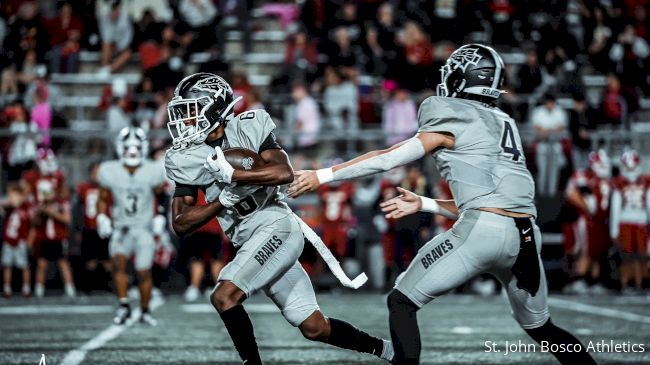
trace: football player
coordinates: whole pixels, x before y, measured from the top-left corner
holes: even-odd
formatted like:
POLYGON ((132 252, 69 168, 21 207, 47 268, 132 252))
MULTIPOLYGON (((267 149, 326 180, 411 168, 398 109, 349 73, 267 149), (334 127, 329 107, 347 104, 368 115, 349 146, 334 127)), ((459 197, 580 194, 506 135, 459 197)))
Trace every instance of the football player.
POLYGON ((162 165, 146 158, 148 153, 148 142, 145 132, 139 127, 125 127, 120 132, 116 140, 116 149, 119 159, 100 163, 98 174, 98 182, 101 187, 99 199, 97 203, 97 232, 102 239, 110 237, 109 248, 113 268, 115 288, 119 303, 114 320, 114 324, 123 324, 130 320, 131 310, 128 299, 128 287, 127 262, 134 255, 134 267, 137 274, 140 298, 141 315, 139 321, 154 326, 158 323, 150 313, 149 306, 153 285, 151 269, 154 261, 155 245, 153 234, 159 234, 165 229, 166 221, 163 211, 168 204, 164 190, 165 177, 162 165), (109 206, 106 202, 112 202, 109 219, 109 206), (154 206, 155 198, 158 205, 156 210, 154 206))
MULTIPOLYGON (((453 227, 425 244, 407 269, 398 279, 388 299, 390 329, 394 347, 396 364, 419 364, 421 345, 416 313, 424 305, 481 273, 492 273, 504 284, 517 322, 534 339, 560 345, 580 344, 576 338, 552 323, 547 306, 547 285, 539 253, 541 249, 541 233, 535 222, 534 181, 526 166, 519 134, 514 120, 495 106, 500 93, 505 71, 502 59, 491 47, 470 43, 456 50, 441 69, 441 82, 438 86, 438 96, 429 97, 421 104, 418 115, 419 131, 413 138, 384 150, 370 152, 345 163, 316 171, 299 171, 289 189, 290 196, 298 196, 331 181, 346 180, 386 171, 432 154, 441 175, 449 182, 455 200, 443 201, 422 197, 400 188, 401 195, 381 204, 388 217, 397 218, 422 210, 459 218, 453 227)), ((582 352, 553 352, 554 356, 563 364, 595 364, 583 345, 582 352)))
POLYGON ((37 203, 42 201, 43 197, 38 195, 39 189, 39 184, 44 183, 53 188, 56 196, 62 199, 67 193, 65 186, 65 176, 59 167, 58 160, 54 152, 48 148, 39 148, 37 152, 36 164, 37 168, 25 172, 21 178, 21 185, 30 193, 30 201, 37 203))
POLYGON ((27 201, 27 195, 21 185, 13 183, 7 186, 7 194, 6 201, 0 202, 0 212, 4 215, 3 232, 2 258, 1 261, 4 273, 3 297, 10 298, 12 294, 11 286, 13 269, 14 267, 22 270, 22 278, 23 282, 22 293, 25 298, 31 296, 30 281, 30 273, 27 242, 30 228, 30 207, 27 201))
POLYGON ((628 288, 630 279, 634 279, 635 288, 637 292, 641 292, 644 278, 647 271, 648 226, 649 220, 648 210, 650 206, 650 184, 647 178, 641 175, 640 155, 633 149, 623 152, 620 169, 621 174, 615 182, 615 189, 612 195, 610 223, 611 238, 619 245, 623 254, 623 261, 620 268, 620 276, 622 292, 626 294, 635 292, 628 288))
POLYGON ((251 321, 242 303, 255 292, 262 290, 273 300, 289 323, 299 328, 304 337, 343 348, 364 352, 390 360, 393 356, 390 342, 373 337, 343 321, 325 317, 320 310, 309 278, 298 261, 304 245, 304 236, 299 219, 283 201, 278 187, 293 180, 293 171, 287 155, 276 141, 274 133, 275 125, 265 110, 244 111, 235 118, 233 108, 240 98, 234 98, 231 86, 220 77, 207 73, 197 73, 187 77, 180 82, 168 107, 169 118, 168 127, 173 138, 173 147, 168 150, 165 165, 168 177, 176 183, 172 206, 173 229, 180 235, 188 233, 217 217, 223 230, 238 250, 233 260, 223 268, 211 297, 211 302, 219 314, 243 362, 248 365, 262 364, 251 321), (258 154, 265 163, 263 167, 247 170, 236 170, 226 161, 223 150, 236 147, 245 148, 258 154), (199 190, 203 189, 208 205, 196 205, 199 190))
POLYGON ((593 285, 590 291, 596 293, 605 291, 604 287, 597 283, 600 276, 600 260, 607 252, 611 245, 610 234, 608 225, 611 188, 611 166, 607 152, 601 149, 590 153, 589 158, 589 169, 576 171, 570 179, 566 189, 566 200, 578 210, 579 217, 572 227, 575 239, 575 247, 574 252, 578 255, 574 270, 576 277, 574 282, 570 284, 568 288, 570 292, 583 293, 588 289, 587 282, 593 285))
POLYGON ((108 250, 108 239, 100 238, 97 232, 97 205, 100 195, 100 186, 98 180, 99 162, 92 162, 89 167, 89 180, 80 182, 77 187, 77 198, 83 212, 83 220, 81 236, 81 252, 86 264, 86 269, 90 272, 96 273, 97 269, 102 266, 106 273, 111 273, 110 262, 110 258, 108 250))
POLYGON ((38 184, 36 194, 38 198, 38 202, 34 209, 32 219, 32 228, 29 233, 28 244, 35 247, 37 262, 34 290, 36 297, 43 297, 45 292, 45 284, 48 262, 54 261, 58 264, 64 284, 65 294, 69 297, 76 297, 76 289, 74 285, 73 275, 68 258, 68 245, 69 227, 72 217, 69 200, 58 193, 53 181, 49 179, 41 179, 38 184))

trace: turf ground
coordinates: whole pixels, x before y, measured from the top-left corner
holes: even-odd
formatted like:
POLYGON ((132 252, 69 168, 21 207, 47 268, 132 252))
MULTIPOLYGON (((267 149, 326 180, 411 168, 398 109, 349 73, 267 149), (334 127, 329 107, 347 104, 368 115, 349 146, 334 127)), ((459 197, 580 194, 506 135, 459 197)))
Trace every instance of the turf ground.
MULTIPOLYGON (((114 298, 104 295, 67 300, 49 296, 42 300, 16 298, 0 301, 0 364, 38 364, 44 354, 46 364, 240 364, 226 331, 216 314, 205 300, 186 305, 178 295, 155 301, 155 315, 160 323, 155 329, 136 323, 126 326, 111 326, 114 298)), ((501 297, 481 297, 466 295, 454 295, 439 299, 424 308, 419 314, 423 345, 423 364, 517 364, 538 365, 555 363, 551 356, 537 348, 535 352, 505 354, 504 343, 530 342, 509 315, 509 310, 501 297), (485 341, 493 341, 502 352, 486 352, 485 341)), ((579 335, 583 342, 596 341, 643 344, 646 351, 641 353, 620 353, 610 352, 593 354, 601 364, 650 364, 650 298, 603 296, 595 297, 551 296, 551 312, 555 322, 579 335)), ((259 295, 246 302, 251 314, 263 358, 266 364, 383 364, 382 360, 304 340, 298 331, 288 324, 269 300, 259 295)), ((385 296, 366 294, 319 294, 320 307, 327 315, 347 320, 373 334, 388 336, 385 296)))

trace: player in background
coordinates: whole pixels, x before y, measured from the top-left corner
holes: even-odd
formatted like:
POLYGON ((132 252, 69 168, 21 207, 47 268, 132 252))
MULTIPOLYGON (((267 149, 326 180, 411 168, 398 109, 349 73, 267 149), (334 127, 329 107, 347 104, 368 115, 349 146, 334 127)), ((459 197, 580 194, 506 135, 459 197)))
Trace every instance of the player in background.
POLYGON ((343 348, 375 355, 390 361, 393 355, 390 342, 373 337, 344 321, 324 316, 317 303, 311 281, 298 261, 304 245, 303 224, 284 202, 278 187, 293 180, 293 171, 287 155, 277 142, 274 133, 275 125, 265 110, 246 111, 235 117, 232 109, 240 98, 234 98, 231 86, 220 77, 210 73, 197 73, 187 77, 179 83, 168 106, 169 118, 168 127, 173 139, 173 147, 168 150, 165 165, 168 177, 176 183, 172 207, 173 228, 179 236, 191 232, 217 217, 222 228, 238 250, 234 258, 221 272, 218 283, 211 295, 211 302, 219 314, 244 364, 249 365, 262 364, 251 320, 242 303, 255 292, 262 290, 273 300, 289 323, 299 328, 305 338, 343 348), (249 170, 235 170, 226 159, 222 149, 237 148, 247 149, 259 155, 265 165, 249 170), (203 189, 208 205, 196 206, 199 191, 203 189))
POLYGON ((417 312, 421 307, 479 274, 492 273, 504 284, 515 318, 521 327, 536 341, 565 346, 581 346, 582 351, 569 353, 560 351, 552 353, 562 364, 595 364, 580 341, 551 321, 547 303, 547 284, 539 253, 541 249, 541 232, 535 223, 534 180, 527 169, 516 124, 513 119, 495 106, 500 95, 505 71, 503 60, 491 47, 472 43, 455 50, 441 69, 441 82, 438 86, 438 96, 429 97, 421 104, 418 114, 419 131, 413 138, 383 150, 370 152, 332 168, 315 171, 299 171, 289 189, 290 196, 298 196, 331 181, 346 180, 383 172, 431 154, 441 174, 450 184, 454 200, 441 201, 422 197, 399 187, 401 195, 382 204, 388 218, 398 218, 416 213, 420 210, 459 218, 451 229, 435 237, 423 246, 406 271, 400 276, 388 297, 389 325, 395 351, 395 364, 406 365, 419 364, 421 348, 417 312))
MULTIPOLYGON (((182 243, 189 256, 189 262, 190 282, 184 294, 184 299, 189 302, 197 301, 201 294, 200 287, 204 276, 206 264, 216 285, 220 273, 226 263, 226 258, 228 241, 216 219, 210 221, 200 228, 191 234, 184 237, 182 243)), ((199 191, 198 200, 198 206, 206 205, 205 197, 201 190, 199 191)))
POLYGON ((45 292, 45 284, 48 262, 57 262, 64 284, 65 294, 69 297, 76 297, 76 292, 72 272, 68 258, 68 247, 69 227, 72 217, 70 203, 68 199, 57 192, 53 181, 49 179, 41 179, 38 183, 36 193, 39 199, 33 211, 32 224, 28 240, 35 248, 37 262, 34 291, 37 298, 43 297, 45 292))
POLYGON ((571 177, 567 185, 565 194, 567 201, 577 209, 578 217, 572 228, 575 239, 575 246, 572 253, 576 256, 577 260, 574 264, 574 270, 575 279, 569 286, 567 291, 580 294, 589 291, 596 294, 603 293, 606 289, 599 283, 600 275, 600 260, 606 255, 611 244, 609 228, 609 206, 612 187, 611 180, 611 163, 606 151, 600 149, 589 154, 589 169, 576 171, 571 177))
POLYGON ((162 233, 165 229, 166 221, 164 212, 168 204, 164 190, 165 174, 161 164, 147 159, 148 145, 146 134, 140 127, 125 127, 120 132, 116 140, 116 151, 119 159, 100 163, 98 174, 98 182, 101 187, 99 199, 97 203, 97 232, 102 239, 110 237, 109 248, 113 269, 115 289, 119 304, 114 320, 115 324, 124 324, 131 319, 131 309, 128 298, 128 286, 127 265, 131 257, 134 257, 134 265, 138 280, 141 314, 139 321, 155 327, 157 322, 150 312, 149 307, 153 284, 151 269, 154 261, 155 248, 154 235, 162 233), (159 206, 155 208, 155 200, 159 206))
POLYGON ((21 178, 21 184, 26 191, 30 194, 30 201, 36 203, 42 201, 42 197, 39 196, 39 184, 44 183, 48 184, 48 190, 51 185, 55 195, 59 198, 67 198, 67 192, 65 184, 65 177, 59 166, 57 157, 51 149, 47 148, 39 148, 37 152, 36 165, 36 169, 29 170, 24 173, 21 178))
MULTIPOLYGON (((97 231, 97 204, 100 197, 100 192, 101 188, 98 181, 99 162, 94 162, 89 165, 88 171, 89 176, 88 180, 79 183, 76 190, 79 204, 83 213, 83 219, 81 237, 81 254, 84 260, 86 269, 95 274, 101 266, 107 274, 112 272, 110 258, 108 248, 109 240, 100 237, 97 231)), ((98 276, 92 274, 92 277, 97 278, 98 276)))
POLYGON ((619 245, 622 252, 622 262, 620 269, 621 290, 625 294, 640 293, 643 288, 643 281, 647 272, 647 262, 648 232, 650 201, 650 184, 647 178, 641 175, 641 161, 638 153, 632 149, 622 153, 620 169, 621 174, 614 183, 615 189, 612 194, 610 225, 611 238, 619 245), (630 279, 634 279, 634 290, 628 287, 630 279))
POLYGON ((0 206, 0 211, 4 217, 2 255, 1 261, 4 272, 3 296, 9 299, 12 295, 12 288, 11 288, 13 268, 19 268, 22 272, 22 296, 27 297, 31 296, 31 278, 29 265, 28 250, 29 249, 27 241, 30 229, 30 207, 28 201, 28 196, 22 187, 16 183, 7 185, 7 196, 0 206))

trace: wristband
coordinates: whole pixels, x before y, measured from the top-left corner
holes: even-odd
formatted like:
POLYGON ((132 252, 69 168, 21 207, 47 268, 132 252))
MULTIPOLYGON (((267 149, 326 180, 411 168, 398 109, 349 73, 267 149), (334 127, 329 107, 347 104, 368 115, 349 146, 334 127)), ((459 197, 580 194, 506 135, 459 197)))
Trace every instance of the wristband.
POLYGON ((440 207, 438 203, 437 203, 435 199, 428 198, 426 197, 420 196, 421 202, 421 207, 420 211, 433 213, 435 214, 439 214, 440 212, 440 207))
POLYGON ((322 169, 316 170, 316 172, 317 178, 320 184, 325 184, 330 182, 333 181, 333 172, 332 168, 324 168, 326 169, 322 169))

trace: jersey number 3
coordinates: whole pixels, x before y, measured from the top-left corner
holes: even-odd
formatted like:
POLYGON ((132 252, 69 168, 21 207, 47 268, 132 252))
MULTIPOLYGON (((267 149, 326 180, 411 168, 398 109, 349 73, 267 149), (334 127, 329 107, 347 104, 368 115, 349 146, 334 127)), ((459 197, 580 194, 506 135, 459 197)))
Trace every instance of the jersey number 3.
POLYGON ((501 146, 504 152, 505 153, 512 154, 512 160, 519 161, 521 154, 516 143, 514 131, 513 131, 512 127, 508 121, 504 121, 504 127, 503 134, 501 140, 501 146))

